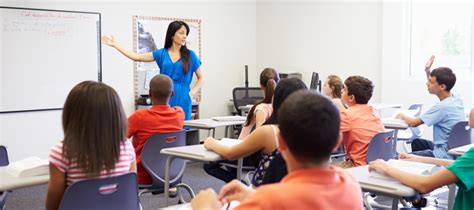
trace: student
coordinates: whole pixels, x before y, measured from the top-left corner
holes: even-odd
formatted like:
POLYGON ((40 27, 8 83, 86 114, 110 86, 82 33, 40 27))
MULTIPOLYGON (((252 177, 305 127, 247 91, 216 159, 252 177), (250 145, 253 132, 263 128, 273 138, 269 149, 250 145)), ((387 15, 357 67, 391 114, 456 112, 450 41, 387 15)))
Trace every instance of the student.
POLYGON ((283 156, 288 166, 288 175, 279 183, 263 185, 254 190, 237 181, 233 181, 222 188, 217 196, 211 188, 199 193, 192 201, 192 209, 220 209, 223 203, 235 200, 240 201, 240 205, 234 209, 359 209, 363 209, 361 189, 357 181, 343 170, 328 163, 331 152, 339 145, 339 111, 329 99, 317 93, 306 91, 298 91, 287 98, 278 111, 278 122, 280 130, 278 141, 278 149, 283 156))
POLYGON ((167 75, 173 80, 174 86, 174 94, 169 103, 172 107, 179 106, 184 110, 186 120, 191 120, 192 104, 192 98, 200 88, 203 82, 203 74, 201 68, 201 62, 195 53, 186 47, 186 39, 189 34, 190 30, 189 26, 183 21, 174 21, 169 24, 165 39, 164 48, 153 50, 154 51, 139 54, 124 48, 116 42, 113 36, 109 37, 105 36, 102 37, 102 43, 111 46, 130 59, 134 61, 150 62, 155 61, 160 69, 160 73, 167 75), (193 74, 195 74, 197 78, 196 82, 190 90, 190 86, 193 74))
POLYGON ((57 143, 51 150, 49 158, 49 163, 50 177, 46 202, 46 209, 50 210, 54 209, 58 209, 63 195, 66 188, 75 182, 87 179, 94 178, 114 176, 136 171, 135 153, 132 145, 126 138, 127 123, 125 114, 119 97, 115 90, 105 84, 91 81, 85 81, 75 86, 70 92, 67 98, 63 109, 62 118, 62 123, 64 134, 64 140, 57 143))
POLYGON ((343 138, 343 143, 346 149, 346 161, 337 163, 338 166, 345 168, 356 166, 366 165, 366 156, 369 143, 374 135, 385 130, 379 115, 375 110, 375 109, 367 104, 372 96, 374 85, 370 80, 361 76, 349 76, 344 83, 344 88, 342 92, 342 100, 349 108, 341 111, 341 119, 340 128, 343 138))
MULTIPOLYGON (((272 115, 265 123, 265 125, 259 127, 243 140, 240 144, 230 147, 223 145, 213 138, 209 137, 205 140, 204 145, 207 149, 211 150, 221 155, 228 160, 234 160, 251 155, 256 152, 261 151, 262 156, 251 183, 255 186, 260 186, 266 169, 274 157, 278 154, 277 147, 277 135, 278 129, 275 125, 277 124, 278 110, 285 99, 292 93, 298 90, 307 89, 306 85, 300 80, 296 78, 289 78, 280 81, 275 90, 273 104, 273 111, 272 115)), ((207 173, 216 177, 226 182, 229 182, 237 177, 235 170, 226 170, 219 167, 221 166, 210 163, 204 165, 204 169, 207 173)))
POLYGON ((243 139, 249 135, 251 131, 260 126, 271 116, 273 110, 272 105, 272 101, 274 93, 275 88, 280 79, 278 73, 274 69, 270 68, 265 68, 260 75, 260 86, 264 94, 264 99, 253 106, 248 113, 246 121, 238 138, 239 139, 243 139))
POLYGON ((344 85, 339 77, 335 75, 329 75, 325 81, 324 83, 323 90, 323 94, 329 97, 336 105, 339 109, 339 110, 343 110, 347 108, 343 103, 341 99, 341 94, 342 90, 344 87, 344 85))
POLYGON ((452 70, 446 67, 439 67, 430 72, 431 65, 434 61, 434 56, 432 56, 425 66, 425 71, 428 79, 427 86, 429 93, 437 96, 440 101, 419 117, 412 117, 401 113, 396 117, 403 120, 411 127, 416 127, 422 124, 426 124, 428 126, 433 126, 433 141, 418 139, 413 140, 411 144, 412 154, 447 159, 452 159, 452 157, 447 154, 448 148, 447 141, 453 127, 457 123, 465 120, 465 115, 463 103, 461 99, 450 92, 456 81, 456 77, 452 70))
POLYGON ((165 75, 155 75, 150 82, 150 88, 149 93, 153 106, 149 109, 136 110, 128 119, 128 138, 134 137, 132 141, 137 159, 138 183, 141 185, 145 185, 152 184, 152 179, 141 163, 141 153, 146 142, 152 135, 159 133, 166 133, 178 131, 183 129, 184 119, 184 113, 180 106, 172 107, 168 104, 171 96, 173 95, 173 84, 171 79, 165 75))
MULTIPOLYGON (((446 167, 431 175, 422 175, 414 174, 402 171, 388 165, 382 160, 372 161, 369 165, 369 170, 378 172, 392 177, 398 180, 408 186, 423 194, 430 192, 440 187, 451 184, 456 183, 458 187, 453 209, 455 210, 470 209, 474 209, 474 148, 472 148, 455 160, 437 159, 436 158, 411 155, 403 153, 400 154, 400 159, 405 160, 433 164, 446 167)), ((471 109, 469 123, 471 127, 474 127, 474 109, 471 109)))

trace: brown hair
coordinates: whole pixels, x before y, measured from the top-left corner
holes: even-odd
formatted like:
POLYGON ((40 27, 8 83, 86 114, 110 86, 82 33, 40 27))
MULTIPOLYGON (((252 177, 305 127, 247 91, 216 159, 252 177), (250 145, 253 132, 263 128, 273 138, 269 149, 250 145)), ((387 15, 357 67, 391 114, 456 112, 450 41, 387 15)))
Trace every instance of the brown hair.
POLYGON ((261 72, 260 77, 260 85, 265 88, 265 98, 254 105, 250 110, 247 116, 246 123, 245 121, 245 126, 251 125, 250 124, 254 116, 254 112, 257 106, 258 105, 262 103, 271 103, 274 94, 275 88, 280 79, 279 75, 275 69, 271 68, 266 68, 261 72))
POLYGON ((98 176, 102 170, 110 171, 114 169, 120 155, 120 146, 126 139, 127 120, 119 97, 115 90, 106 84, 92 81, 84 81, 75 86, 70 92, 64 105, 62 117, 62 122, 64 134, 63 151, 63 155, 66 159, 77 163, 77 167, 82 169, 84 173, 90 176, 98 176))
POLYGON ((373 92, 374 86, 372 82, 368 79, 364 77, 360 76, 350 76, 344 82, 346 86, 347 95, 354 95, 356 103, 359 104, 367 104, 370 99, 371 99, 373 92))
POLYGON ((344 86, 344 85, 342 82, 341 78, 335 75, 329 75, 327 78, 327 83, 329 87, 332 91, 332 97, 335 98, 341 98, 341 93, 344 86))

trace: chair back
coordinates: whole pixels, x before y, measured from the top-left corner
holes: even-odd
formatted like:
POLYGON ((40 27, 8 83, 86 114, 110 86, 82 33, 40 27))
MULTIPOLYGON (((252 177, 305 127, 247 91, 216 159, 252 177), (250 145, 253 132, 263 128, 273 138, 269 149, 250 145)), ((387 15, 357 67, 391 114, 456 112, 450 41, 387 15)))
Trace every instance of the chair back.
MULTIPOLYGON (((423 127, 420 125, 416 127, 409 127, 410 132, 411 130, 412 136, 407 140, 413 140, 419 138, 423 135, 423 127)), ((417 110, 414 116, 414 117, 418 117, 420 116, 423 104, 413 104, 407 109, 410 110, 417 110)))
POLYGON ((8 153, 6 147, 2 145, 0 145, 0 166, 5 166, 9 165, 8 153))
POLYGON ((421 113, 422 108, 423 104, 411 104, 408 109, 409 110, 417 110, 417 111, 414 116, 414 117, 418 117, 421 113))
POLYGON ((389 160, 390 159, 394 158, 393 147, 393 137, 394 131, 388 131, 384 132, 381 132, 376 134, 369 143, 366 158, 366 162, 368 163, 377 159, 389 160))
POLYGON ((469 125, 468 126, 468 121, 462 121, 455 124, 455 125, 452 129, 450 134, 448 138, 448 148, 450 149, 466 145, 471 144, 471 129, 469 125))
POLYGON ((233 101, 235 109, 238 111, 239 115, 243 115, 239 109, 240 106, 245 106, 249 104, 254 104, 261 100, 265 99, 264 98, 262 91, 260 87, 237 87, 233 89, 233 101))
MULTIPOLYGON (((141 162, 143 166, 147 171, 152 178, 153 182, 152 186, 146 188, 154 188, 159 189, 164 188, 165 176, 166 163, 168 156, 166 155, 160 154, 160 151, 165 148, 184 146, 186 146, 186 131, 184 130, 170 133, 164 133, 156 134, 150 137, 146 142, 143 148, 141 155, 141 162)), ((182 159, 174 159, 171 164, 170 173, 170 186, 173 186, 181 182, 182 177, 186 166, 186 161, 182 159)))
POLYGON ((100 209, 133 210, 138 210, 139 208, 137 177, 136 173, 129 173, 121 175, 110 177, 84 180, 74 183, 66 189, 60 204, 59 210, 84 209, 100 209))

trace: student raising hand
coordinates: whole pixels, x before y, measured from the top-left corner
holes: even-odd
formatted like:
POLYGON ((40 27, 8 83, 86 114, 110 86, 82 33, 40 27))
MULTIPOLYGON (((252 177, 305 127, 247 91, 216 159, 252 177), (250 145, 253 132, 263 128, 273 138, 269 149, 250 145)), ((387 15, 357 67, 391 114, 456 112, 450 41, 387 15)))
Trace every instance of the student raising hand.
POLYGON ((428 80, 430 75, 430 70, 435 58, 435 55, 432 55, 425 65, 425 70, 428 80))

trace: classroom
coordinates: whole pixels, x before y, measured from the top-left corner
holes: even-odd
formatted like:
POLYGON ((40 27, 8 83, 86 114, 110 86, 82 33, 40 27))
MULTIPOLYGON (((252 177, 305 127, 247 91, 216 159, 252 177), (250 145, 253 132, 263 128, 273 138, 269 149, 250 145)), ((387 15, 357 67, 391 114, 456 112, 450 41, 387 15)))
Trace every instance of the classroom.
MULTIPOLYGON (((224 124, 211 128, 203 128, 186 121, 193 119, 200 120, 241 114, 234 103, 233 90, 238 87, 261 87, 261 72, 269 67, 282 75, 290 75, 300 79, 308 87, 314 87, 313 75, 318 74, 322 91, 329 75, 336 75, 342 79, 342 93, 348 89, 345 79, 355 75, 368 79, 373 90, 368 104, 374 107, 383 131, 392 131, 390 139, 395 134, 394 155, 412 150, 402 150, 396 139, 416 126, 421 131, 417 138, 430 140, 439 135, 431 123, 424 122, 423 114, 441 102, 441 97, 427 88, 430 76, 425 75, 425 65, 432 61, 431 70, 448 66, 456 76, 454 88, 444 93, 453 94, 462 101, 462 118, 469 136, 467 146, 474 143, 468 128, 469 114, 474 107, 473 40, 474 3, 470 1, 378 0, 311 0, 301 1, 231 0, 213 1, 209 0, 105 1, 0 0, 0 24, 4 27, 0 33, 0 100, 0 145, 7 147, 10 164, 32 156, 48 161, 52 147, 64 139, 63 108, 66 98, 50 96, 34 85, 37 80, 68 80, 76 76, 65 72, 77 72, 83 66, 91 66, 88 75, 76 75, 98 82, 97 69, 100 81, 115 90, 126 118, 131 116, 142 106, 136 102, 143 95, 147 95, 155 74, 144 70, 147 64, 132 61, 121 50, 104 40, 104 36, 112 39, 122 47, 137 52, 136 40, 144 34, 152 33, 157 49, 163 48, 167 24, 175 20, 187 22, 192 29, 186 41, 197 57, 197 68, 191 72, 193 97, 189 111, 184 109, 184 127, 191 126, 194 133, 187 131, 187 139, 201 146, 208 137, 219 139, 226 137, 237 139, 243 122, 224 124), (69 42, 36 44, 31 42, 21 43, 21 35, 14 41, 7 26, 9 12, 19 10, 89 16, 97 19, 99 25, 90 27, 95 40, 77 37, 69 42), (391 126, 381 121, 394 117, 399 110, 407 110, 411 104, 421 104, 420 117, 403 119, 404 127, 391 126), (42 73, 40 59, 45 58, 44 62, 65 70, 54 79, 54 73, 42 73), (28 72, 12 79, 15 66, 27 68, 28 72), (82 55, 80 45, 90 48, 94 54, 82 55), (204 81, 194 90, 197 71, 204 81), (155 19, 164 22, 159 30, 153 28, 155 19), (19 49, 29 49, 34 53, 16 54, 19 49), (34 105, 43 102, 48 105, 35 110, 34 105), (415 118, 422 123, 412 124, 415 118), (55 46, 47 49, 40 49, 44 46, 55 46), (59 104, 51 107, 48 102, 59 104)), ((394 209, 425 199, 426 206, 433 208, 452 209, 461 205, 452 199, 457 187, 453 184, 439 189, 441 196, 423 196, 417 188, 401 181, 398 185, 410 196, 398 195, 386 205, 394 209)), ((5 209, 44 209, 49 185, 44 182, 38 185, 13 189, 6 198, 5 209)), ((204 162, 189 157, 182 181, 189 185, 196 194, 210 187, 218 192, 227 183, 211 176, 204 162)), ((178 198, 147 193, 139 196, 142 209, 157 209, 178 204, 178 198)), ((366 201, 378 202, 366 193, 377 194, 377 190, 364 188, 362 178, 352 173, 369 173, 368 165, 363 172, 347 170, 362 187, 361 207, 372 208, 366 201)), ((244 161, 244 170, 236 176, 244 180, 248 175, 245 158, 233 154, 228 156, 217 153, 213 160, 231 159, 240 161, 244 161)), ((77 82, 54 88, 67 94, 77 82)), ((78 23, 75 30, 82 35, 89 32, 78 23)), ((146 60, 155 61, 158 55, 150 53, 146 60)), ((182 189, 186 201, 190 201, 188 194, 182 189)), ((288 108, 289 104, 282 101, 282 108, 288 108)), ((399 174, 385 174, 397 179, 399 174)), ((474 197, 467 198, 467 203, 474 202, 474 197)), ((275 79, 276 92, 280 83, 275 79)), ((460 159, 468 156, 452 155, 460 159)), ((151 98, 145 109, 151 107, 151 98)), ((437 162, 433 165, 448 166, 437 162)), ((375 166, 371 170, 379 172, 375 166)))

